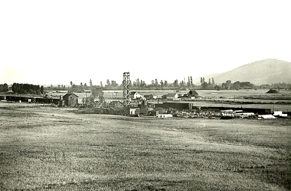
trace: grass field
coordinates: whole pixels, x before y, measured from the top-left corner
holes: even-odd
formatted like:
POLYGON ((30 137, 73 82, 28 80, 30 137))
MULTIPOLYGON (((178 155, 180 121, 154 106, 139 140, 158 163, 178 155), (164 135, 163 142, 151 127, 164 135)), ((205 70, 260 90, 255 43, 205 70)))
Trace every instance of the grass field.
POLYGON ((76 114, 70 110, 62 108, 41 107, 37 108, 12 108, 0 109, 0 190, 132 190, 274 190, 291 190, 290 152, 291 146, 291 121, 287 119, 265 120, 252 120, 238 119, 230 120, 208 119, 161 119, 145 117, 133 118, 121 116, 99 115, 95 114, 87 115, 76 114))

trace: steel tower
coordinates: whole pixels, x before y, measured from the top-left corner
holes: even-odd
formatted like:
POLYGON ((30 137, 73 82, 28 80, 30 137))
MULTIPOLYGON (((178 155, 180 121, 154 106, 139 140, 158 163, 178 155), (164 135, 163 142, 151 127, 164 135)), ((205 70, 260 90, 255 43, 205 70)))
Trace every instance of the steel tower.
POLYGON ((123 90, 124 104, 127 105, 130 103, 130 83, 131 85, 130 78, 130 73, 128 72, 124 72, 123 75, 123 90))

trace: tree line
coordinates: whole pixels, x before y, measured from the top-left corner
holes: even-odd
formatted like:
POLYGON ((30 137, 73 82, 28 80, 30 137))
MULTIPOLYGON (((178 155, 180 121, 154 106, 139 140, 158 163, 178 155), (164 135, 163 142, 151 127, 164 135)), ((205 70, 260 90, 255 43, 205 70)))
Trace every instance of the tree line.
POLYGON ((0 92, 8 92, 9 89, 7 83, 3 83, 5 84, 0 84, 0 92))
MULTIPOLYGON (((168 82, 167 80, 162 80, 154 79, 148 84, 143 80, 138 78, 134 80, 129 82, 131 88, 138 89, 136 90, 143 89, 162 89, 181 88, 191 88, 195 87, 194 83, 193 82, 192 76, 188 76, 187 81, 184 77, 184 80, 180 81, 177 79, 172 82, 168 82)), ((105 89, 121 89, 123 88, 123 84, 118 84, 115 80, 111 80, 107 79, 105 85, 103 85, 102 81, 101 81, 99 86, 105 89)))
POLYGON ((202 77, 200 78, 200 82, 201 84, 200 89, 205 89, 205 90, 209 89, 213 89, 217 88, 217 85, 215 83, 214 78, 208 79, 208 81, 207 83, 204 77, 202 77))
MULTIPOLYGON (((282 89, 291 90, 291 84, 286 83, 282 83, 264 84, 257 86, 249 82, 245 82, 235 81, 233 84, 230 79, 220 85, 216 84, 214 78, 210 78, 207 80, 203 77, 200 78, 200 86, 193 84, 192 76, 188 76, 187 81, 184 77, 184 80, 180 81, 177 79, 170 83, 166 80, 162 80, 154 79, 148 84, 143 80, 138 78, 133 81, 130 81, 130 87, 137 90, 142 89, 168 89, 189 88, 197 89, 208 90, 243 89, 282 89)), ((118 84, 115 80, 111 80, 107 79, 105 85, 100 81, 99 85, 94 85, 90 78, 89 85, 81 82, 79 86, 70 81, 70 86, 61 85, 53 86, 53 85, 46 87, 30 84, 17 83, 13 83, 12 88, 12 92, 20 94, 44 94, 44 90, 65 90, 73 92, 84 92, 84 90, 99 91, 100 88, 104 90, 123 90, 123 84, 118 84)), ((0 92, 8 92, 9 86, 5 83, 0 85, 0 92)))
MULTIPOLYGON (((156 79, 152 80, 150 84, 147 84, 145 81, 138 78, 136 80, 132 81, 129 82, 131 88, 138 89, 164 89, 184 87, 190 88, 195 86, 193 83, 192 77, 188 77, 188 81, 185 80, 185 79, 179 82, 177 79, 173 81, 175 82, 170 83, 166 80, 160 80, 156 79)), ((81 92, 85 89, 91 89, 96 87, 100 87, 105 90, 119 90, 123 89, 123 84, 118 84, 115 80, 111 80, 107 79, 105 84, 104 85, 102 81, 100 81, 99 85, 93 85, 92 80, 90 80, 89 86, 85 83, 80 82, 80 85, 77 85, 70 81, 70 90, 72 91, 81 92)))
POLYGON ((15 83, 14 82, 12 86, 12 90, 14 93, 23 94, 43 94, 44 92, 44 87, 42 86, 30 84, 15 83))
MULTIPOLYGON (((187 76, 189 77, 180 81, 177 79, 172 82, 168 82, 167 80, 161 80, 155 79, 151 80, 151 82, 147 84, 144 80, 138 78, 130 82, 130 88, 137 90, 146 89, 155 89, 157 90, 162 89, 167 90, 165 89, 191 88, 195 89, 210 90, 219 90, 242 89, 255 89, 259 88, 263 89, 274 88, 287 89, 291 89, 291 84, 282 83, 278 83, 269 85, 267 84, 259 86, 254 85, 250 82, 245 82, 235 81, 234 83, 229 80, 221 84, 216 84, 214 78, 209 78, 208 80, 203 77, 200 78, 200 85, 195 85, 193 82, 192 76, 187 76)), ((84 89, 91 90, 95 88, 101 88, 104 90, 123 90, 123 84, 118 84, 115 80, 111 80, 107 79, 105 85, 101 80, 99 85, 93 85, 92 81, 90 78, 89 86, 85 83, 80 82, 80 85, 76 85, 71 80, 70 85, 70 91, 77 92, 84 92, 84 89)))
POLYGON ((261 89, 282 89, 291 90, 291 84, 285 83, 274 83, 270 84, 263 84, 259 86, 261 89))

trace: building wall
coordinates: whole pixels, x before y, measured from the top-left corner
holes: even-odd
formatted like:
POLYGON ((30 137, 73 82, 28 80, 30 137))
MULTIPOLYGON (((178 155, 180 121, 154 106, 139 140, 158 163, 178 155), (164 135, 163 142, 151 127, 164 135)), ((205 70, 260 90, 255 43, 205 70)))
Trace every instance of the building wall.
POLYGON ((69 96, 65 98, 65 105, 69 106, 70 107, 74 107, 78 105, 78 97, 77 97, 73 95, 69 95, 69 96))
POLYGON ((132 115, 139 115, 140 113, 140 109, 138 108, 130 108, 129 110, 129 114, 132 115))

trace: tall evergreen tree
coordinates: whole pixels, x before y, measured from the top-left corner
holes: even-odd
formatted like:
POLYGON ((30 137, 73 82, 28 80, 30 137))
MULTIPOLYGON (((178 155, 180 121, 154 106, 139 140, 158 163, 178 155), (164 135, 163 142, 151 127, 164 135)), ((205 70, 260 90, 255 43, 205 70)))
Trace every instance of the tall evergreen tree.
POLYGON ((192 76, 190 76, 190 80, 191 88, 193 85, 193 81, 192 76))
POLYGON ((42 85, 40 88, 40 93, 43 94, 44 94, 44 87, 42 85))

